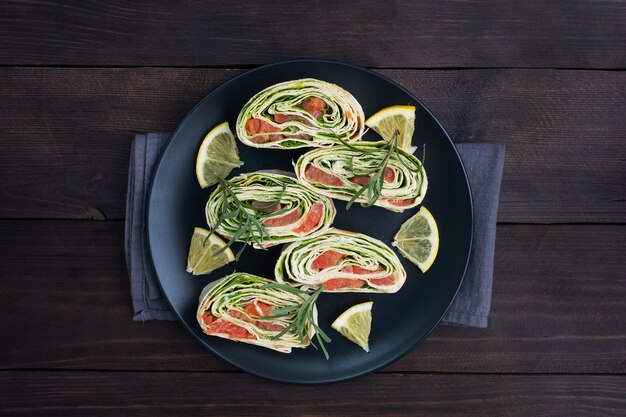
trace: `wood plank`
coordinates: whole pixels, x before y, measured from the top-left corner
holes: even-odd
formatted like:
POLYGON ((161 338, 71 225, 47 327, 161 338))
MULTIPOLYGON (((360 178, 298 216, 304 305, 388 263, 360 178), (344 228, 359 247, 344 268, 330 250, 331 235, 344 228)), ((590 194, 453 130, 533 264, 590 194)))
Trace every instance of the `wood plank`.
MULTIPOLYGON (((584 226, 502 225, 498 228, 492 310, 488 329, 478 329, 441 326, 410 354, 387 368, 384 372, 559 373, 626 373, 626 327, 623 308, 626 297, 626 259, 623 255, 626 248, 626 226, 584 226)), ((0 334, 4 335, 0 352, 0 369, 26 368, 214 371, 231 369, 201 347, 177 322, 133 322, 128 282, 122 248, 123 222, 61 221, 0 221, 0 293, 4 295, 0 308, 0 334)))
POLYGON ((537 1, 451 1, 391 2, 361 1, 357 7, 349 2, 334 3, 330 9, 320 3, 291 3, 288 8, 279 2, 250 1, 240 4, 193 1, 164 3, 128 2, 118 0, 105 2, 66 1, 62 4, 47 1, 29 2, 6 1, 0 4, 0 65, 157 66, 222 66, 258 64, 305 56, 345 60, 360 65, 380 67, 516 67, 625 68, 626 52, 624 47, 626 8, 625 3, 606 0, 593 2, 578 0, 565 3, 537 1))
MULTIPOLYGON (((499 215, 500 222, 566 222, 621 223, 626 221, 626 150, 623 144, 626 126, 623 110, 626 105, 626 73, 605 71, 523 70, 416 71, 389 70, 380 72, 405 86, 430 107, 446 126, 454 140, 462 142, 502 142, 508 144, 499 215)), ((94 69, 0 68, 0 218, 124 218, 130 140, 136 131, 171 131, 190 108, 207 92, 241 71, 200 69, 94 69)))
POLYGON ((403 415, 438 416, 506 416, 511 417, 534 416, 622 416, 626 403, 626 376, 456 375, 417 374, 407 375, 374 375, 345 383, 328 386, 306 387, 267 382, 251 376, 238 374, 137 372, 34 372, 0 371, 0 414, 15 416, 56 416, 79 415, 101 416, 120 415, 149 416, 253 416, 261 415, 284 416, 396 416, 403 415))

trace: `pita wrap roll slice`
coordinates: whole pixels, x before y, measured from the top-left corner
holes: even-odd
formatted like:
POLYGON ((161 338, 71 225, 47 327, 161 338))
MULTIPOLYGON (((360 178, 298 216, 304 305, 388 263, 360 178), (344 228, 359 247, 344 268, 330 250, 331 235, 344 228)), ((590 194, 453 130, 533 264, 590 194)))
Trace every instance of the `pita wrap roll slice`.
POLYGON ((230 190, 263 227, 269 236, 261 234, 257 227, 251 227, 248 233, 237 235, 241 228, 240 218, 228 216, 237 209, 235 200, 230 193, 225 190, 223 185, 218 185, 209 198, 205 210, 208 225, 220 235, 228 239, 235 237, 237 241, 251 244, 256 248, 265 248, 279 244, 295 241, 319 234, 328 229, 334 219, 336 212, 332 200, 317 193, 299 183, 292 173, 281 171, 259 171, 235 176, 228 181, 233 185, 230 190), (258 238, 262 238, 260 245, 258 238))
POLYGON ((381 241, 364 234, 335 229, 331 229, 321 235, 286 245, 277 262, 275 269, 275 277, 278 282, 308 290, 323 287, 325 292, 353 292, 396 293, 406 281, 407 274, 395 252, 381 241))
MULTIPOLYGON (((377 142, 361 142, 347 146, 341 145, 328 148, 314 149, 302 155, 295 164, 295 172, 300 182, 316 192, 325 196, 341 200, 350 201, 372 177, 387 153, 387 143, 383 141, 377 142), (381 152, 371 152, 377 150, 381 152)), ((427 191, 428 181, 425 170, 420 160, 410 153, 398 148, 390 157, 384 173, 384 180, 381 193, 374 205, 393 211, 400 212, 415 207, 421 203, 427 191)), ((354 201, 358 203, 366 203, 369 199, 367 193, 363 193, 354 201)))
MULTIPOLYGON (((315 332, 313 325, 308 323, 305 337, 301 339, 293 329, 281 334, 296 318, 296 313, 269 319, 262 319, 272 316, 272 311, 282 308, 300 305, 310 296, 304 292, 287 291, 279 288, 264 288, 268 284, 272 284, 274 281, 254 275, 240 272, 229 275, 206 286, 200 295, 197 313, 197 320, 204 333, 234 341, 256 345, 284 353, 290 353, 292 348, 305 348, 310 344, 315 332)), ((317 310, 313 305, 313 320, 317 325, 317 310)))
POLYGON ((340 143, 340 140, 351 142, 359 140, 364 132, 364 113, 360 104, 349 92, 335 84, 311 78, 306 78, 272 85, 253 96, 243 107, 236 122, 237 137, 246 145, 259 148, 290 149, 306 147, 326 147, 340 143))

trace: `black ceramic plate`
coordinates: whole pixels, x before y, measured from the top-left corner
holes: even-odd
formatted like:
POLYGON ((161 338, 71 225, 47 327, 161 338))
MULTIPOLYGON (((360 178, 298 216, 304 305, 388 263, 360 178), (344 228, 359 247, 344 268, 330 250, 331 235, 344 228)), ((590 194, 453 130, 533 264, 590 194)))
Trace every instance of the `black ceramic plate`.
MULTIPOLYGON (((342 63, 314 60, 300 60, 272 64, 249 71, 228 81, 207 95, 183 120, 172 135, 162 154, 152 182, 148 203, 147 220, 148 242, 155 270, 164 293, 183 325, 201 344, 228 363, 259 376, 288 383, 309 384, 337 382, 366 374, 389 364, 407 353, 428 335, 446 311, 460 286, 466 268, 472 240, 472 203, 465 171, 454 146, 441 125, 423 104, 402 87, 374 72, 342 63), (275 83, 307 77, 312 77, 338 84, 353 94, 363 107, 366 117, 384 107, 397 104, 417 106, 414 145, 426 144, 426 171, 430 182, 424 204, 437 219, 440 235, 439 256, 426 274, 400 256, 408 274, 407 282, 397 294, 322 294, 318 300, 319 324, 333 340, 329 347, 330 361, 312 347, 293 350, 292 354, 284 354, 263 348, 204 335, 195 319, 198 297, 205 285, 236 270, 271 278, 280 247, 275 247, 266 251, 247 249, 239 262, 229 264, 207 276, 195 277, 185 272, 187 252, 194 226, 207 227, 204 212, 205 204, 213 188, 201 190, 195 176, 195 160, 200 143, 211 128, 227 119, 233 131, 239 110, 253 94, 275 83), (369 300, 373 301, 373 319, 369 354, 330 328, 332 321, 349 306, 369 300)), ((399 214, 376 207, 364 208, 356 205, 346 212, 344 202, 334 200, 338 212, 334 224, 337 228, 366 233, 389 244, 400 225, 418 210, 414 209, 399 214)), ((240 157, 246 164, 231 174, 267 169, 292 170, 292 161, 307 149, 291 151, 257 149, 238 143, 240 157)), ((375 132, 368 132, 366 138, 376 139, 375 132)))

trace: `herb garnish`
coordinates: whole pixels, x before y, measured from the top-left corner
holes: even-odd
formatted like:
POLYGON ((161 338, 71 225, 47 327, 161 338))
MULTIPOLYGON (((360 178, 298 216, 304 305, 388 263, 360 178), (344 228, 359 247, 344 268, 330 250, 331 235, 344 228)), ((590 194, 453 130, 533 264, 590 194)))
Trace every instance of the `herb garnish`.
MULTIPOLYGON (((300 342, 304 342, 304 338, 308 335, 307 329, 309 324, 315 329, 315 336, 327 361, 329 358, 329 354, 323 342, 330 343, 331 339, 327 336, 315 322, 313 315, 313 307, 319 295, 323 290, 321 286, 306 299, 306 300, 299 304, 275 309, 269 311, 270 315, 257 318, 263 320, 269 320, 295 314, 295 320, 287 327, 271 339, 276 340, 291 330, 296 333, 300 342)), ((287 285, 275 283, 263 284, 262 289, 272 288, 284 290, 300 296, 309 295, 307 292, 287 285)), ((317 349, 316 345, 312 343, 312 346, 317 349)))
MULTIPOLYGON (((340 142, 349 149, 364 154, 382 154, 382 159, 374 169, 359 175, 372 175, 367 183, 357 191, 346 205, 346 210, 350 209, 353 203, 360 197, 366 193, 367 198, 366 202, 360 203, 364 207, 369 207, 375 204, 382 193, 384 182, 385 173, 389 162, 393 155, 395 154, 398 161, 406 168, 410 171, 416 173, 421 171, 425 160, 425 144, 422 149, 422 158, 418 166, 414 168, 409 166, 400 155, 397 141, 400 131, 396 129, 390 141, 378 149, 369 149, 365 146, 359 147, 346 142, 340 139, 340 142)), ((349 162, 349 170, 354 173, 353 161, 354 157, 353 155, 349 162)))
MULTIPOLYGON (((279 204, 285 192, 286 184, 282 183, 282 189, 278 197, 266 205, 253 207, 252 205, 242 202, 236 195, 233 190, 241 186, 218 176, 217 177, 219 184, 216 192, 224 193, 220 209, 220 213, 214 227, 212 227, 203 244, 204 246, 210 237, 219 227, 224 221, 232 219, 238 226, 237 230, 226 244, 211 256, 216 256, 223 252, 228 248, 236 241, 240 241, 246 243, 255 243, 261 247, 265 239, 270 237, 270 235, 263 225, 262 220, 270 215, 261 212, 272 209, 279 204)), ((244 243, 236 255, 236 260, 238 261, 246 246, 244 243)), ((273 215, 280 214, 286 210, 279 210, 272 213, 273 215)))

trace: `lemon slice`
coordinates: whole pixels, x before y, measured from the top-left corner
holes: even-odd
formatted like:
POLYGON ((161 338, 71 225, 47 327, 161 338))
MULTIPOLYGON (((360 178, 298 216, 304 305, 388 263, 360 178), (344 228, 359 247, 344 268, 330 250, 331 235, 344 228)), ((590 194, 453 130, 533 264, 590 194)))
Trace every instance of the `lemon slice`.
POLYGON ((418 266, 422 272, 426 272, 432 265, 437 255, 439 246, 439 234, 437 224, 431 213, 423 206, 422 206, 418 212, 404 223, 394 237, 392 246, 397 247, 401 254, 406 258, 418 266))
POLYGON ((209 273, 235 260, 235 256, 230 248, 228 248, 222 252, 214 256, 215 253, 227 244, 217 235, 213 234, 207 239, 210 232, 202 228, 196 227, 192 236, 188 255, 186 271, 194 275, 200 275, 209 273))
POLYGON ((372 318, 371 311, 373 302, 365 302, 351 307, 343 313, 332 323, 331 327, 350 340, 361 347, 367 352, 369 352, 369 336, 371 329, 371 322, 372 318))
POLYGON ((201 145, 197 156, 196 165, 196 175, 199 183, 202 188, 210 187, 218 182, 217 176, 223 178, 227 177, 234 168, 239 167, 244 164, 239 158, 238 152, 233 133, 230 129, 227 122, 223 122, 211 130, 204 139, 201 145))
POLYGON ((391 140, 396 129, 400 132, 397 141, 399 147, 412 154, 416 148, 412 146, 412 139, 415 128, 415 112, 416 108, 414 106, 394 105, 380 110, 366 120, 365 124, 378 133, 381 137, 387 141, 391 140))

